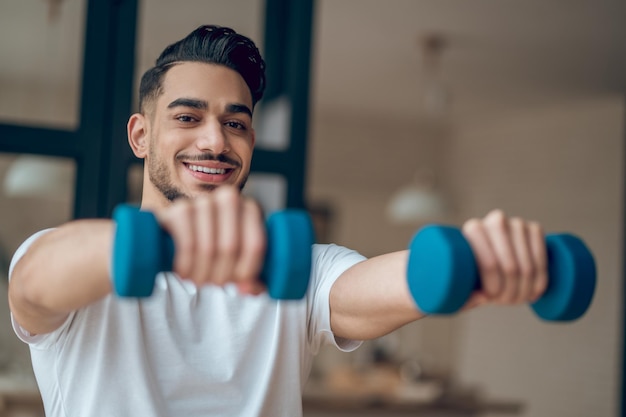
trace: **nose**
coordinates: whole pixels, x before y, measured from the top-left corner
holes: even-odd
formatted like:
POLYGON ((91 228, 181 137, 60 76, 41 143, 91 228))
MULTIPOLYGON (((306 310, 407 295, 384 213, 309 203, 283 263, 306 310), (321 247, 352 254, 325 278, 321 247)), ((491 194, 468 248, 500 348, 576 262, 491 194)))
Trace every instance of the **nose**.
POLYGON ((230 149, 228 139, 221 122, 214 120, 210 120, 204 125, 196 142, 196 145, 199 150, 203 152, 209 152, 217 155, 227 153, 230 149))

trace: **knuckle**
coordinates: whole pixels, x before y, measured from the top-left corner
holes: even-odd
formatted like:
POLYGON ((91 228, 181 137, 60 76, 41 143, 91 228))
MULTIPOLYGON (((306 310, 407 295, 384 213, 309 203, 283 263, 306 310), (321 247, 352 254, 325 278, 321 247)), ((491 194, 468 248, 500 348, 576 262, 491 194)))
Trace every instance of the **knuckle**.
POLYGON ((494 228, 498 230, 502 230, 506 228, 506 224, 507 220, 506 216, 503 210, 499 209, 495 209, 488 214, 485 218, 485 223, 490 227, 494 228))
POLYGON ((483 274, 494 274, 499 272, 499 268, 498 263, 496 259, 491 257, 489 257, 482 260, 481 259, 480 265, 481 269, 483 272, 483 274))
POLYGON ((199 210, 204 211, 202 212, 209 210, 212 204, 212 196, 209 194, 205 194, 198 196, 194 201, 194 203, 198 209, 199 210))
POLYGON ((480 228, 481 226, 481 222, 479 219, 475 218, 471 218, 464 222, 462 229, 463 232, 468 235, 472 235, 477 232, 480 228))
POLYGON ((531 234, 538 236, 543 236, 544 232, 542 225, 538 222, 534 221, 530 221, 529 223, 528 221, 528 228, 531 234))
POLYGON ((536 273, 536 268, 532 265, 528 264, 520 265, 519 272, 522 279, 531 279, 535 277, 536 273))
POLYGON ((512 229, 519 230, 523 230, 526 226, 525 220, 520 217, 515 216, 510 218, 509 223, 512 229))
POLYGON ((240 194, 234 187, 228 186, 222 186, 217 188, 213 194, 216 200, 222 203, 227 204, 232 204, 240 199, 240 194))
POLYGON ((505 275, 509 277, 518 277, 522 274, 520 274, 520 269, 517 264, 510 262, 512 263, 506 263, 502 266, 502 270, 505 275))
POLYGON ((177 253, 182 254, 190 254, 195 252, 196 248, 196 243, 191 239, 180 239, 175 243, 176 251, 177 253))
POLYGON ((235 257, 238 252, 239 247, 237 243, 234 239, 223 239, 219 246, 219 254, 222 256, 228 257, 230 258, 235 257))
POLYGON ((210 239, 203 239, 198 245, 198 251, 199 255, 209 259, 213 257, 215 253, 216 250, 214 242, 210 239))

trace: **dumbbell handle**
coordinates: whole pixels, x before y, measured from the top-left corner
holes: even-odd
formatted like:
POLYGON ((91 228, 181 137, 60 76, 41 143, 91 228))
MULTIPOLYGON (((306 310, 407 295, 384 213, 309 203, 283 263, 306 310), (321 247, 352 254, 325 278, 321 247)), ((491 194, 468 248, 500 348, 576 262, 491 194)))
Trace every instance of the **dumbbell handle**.
MULTIPOLYGON (((450 314, 459 310, 467 301, 473 291, 481 288, 478 270, 471 247, 457 227, 431 225, 420 230, 411 241, 409 260, 407 268, 407 278, 410 291, 419 309, 428 314, 450 314)), ((551 321, 568 321, 577 319, 586 311, 590 304, 595 290, 596 274, 595 262, 592 254, 582 240, 572 234, 555 234, 546 236, 546 246, 548 261, 548 287, 540 299, 531 305, 539 317, 551 321)))
MULTIPOLYGON (((131 205, 120 205, 114 210, 113 218, 116 223, 116 231, 113 245, 112 274, 115 292, 120 296, 129 297, 146 297, 152 295, 155 279, 158 272, 172 271, 175 249, 173 239, 158 223, 155 216, 151 212, 141 211, 131 205)), ((286 210, 272 213, 266 221, 267 237, 267 246, 261 279, 265 283, 270 297, 277 299, 298 299, 303 297, 308 287, 311 264, 311 247, 314 242, 314 233, 310 218, 306 212, 299 210, 286 210)))

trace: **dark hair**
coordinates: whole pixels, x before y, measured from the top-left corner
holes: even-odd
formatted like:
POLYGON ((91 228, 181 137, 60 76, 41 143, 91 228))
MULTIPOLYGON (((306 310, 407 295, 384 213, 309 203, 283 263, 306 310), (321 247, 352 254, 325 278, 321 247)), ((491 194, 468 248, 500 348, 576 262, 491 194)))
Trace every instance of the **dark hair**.
POLYGON ((265 87, 265 63, 253 41, 229 28, 213 25, 203 25, 196 29, 183 39, 166 47, 157 60, 154 67, 145 72, 140 83, 139 97, 140 111, 144 111, 146 100, 155 100, 162 92, 162 81, 164 76, 171 67, 182 62, 200 62, 211 63, 225 66, 239 73, 249 88, 252 96, 253 106, 262 98, 265 87))

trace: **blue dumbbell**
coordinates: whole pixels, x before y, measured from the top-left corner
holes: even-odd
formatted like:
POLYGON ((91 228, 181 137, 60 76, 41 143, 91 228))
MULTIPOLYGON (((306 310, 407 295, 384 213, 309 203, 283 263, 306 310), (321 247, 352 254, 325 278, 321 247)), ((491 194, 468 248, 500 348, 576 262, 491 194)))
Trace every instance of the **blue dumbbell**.
MULTIPOLYGON (((407 278, 411 294, 419 309, 428 314, 452 314, 459 310, 466 302, 474 290, 480 289, 480 281, 478 271, 472 249, 460 230, 454 227, 431 225, 423 228, 411 239, 407 278)), ((530 305, 539 317, 548 321, 572 321, 583 315, 591 303, 595 289, 596 277, 596 268, 593 256, 582 240, 572 234, 553 234, 545 237, 548 260, 548 288, 539 300, 530 305)))
MULTIPOLYGON (((152 294, 156 276, 160 272, 172 270, 175 249, 172 237, 160 227, 153 213, 141 210, 129 205, 120 205, 115 208, 113 218, 116 224, 112 258, 112 275, 115 293, 123 297, 147 297, 152 294)), ((266 221, 267 237, 267 247, 261 279, 266 286, 269 296, 275 299, 299 299, 304 297, 308 287, 311 264, 311 247, 314 242, 314 234, 311 220, 306 212, 297 210, 286 210, 272 213, 266 221)))

